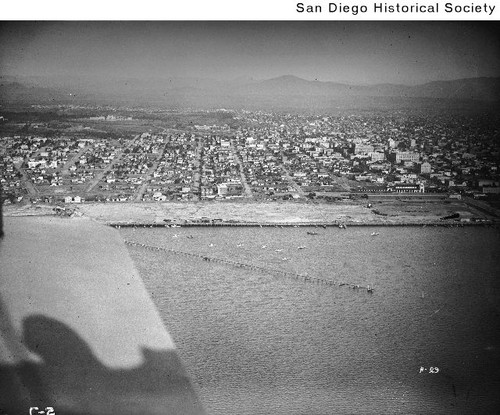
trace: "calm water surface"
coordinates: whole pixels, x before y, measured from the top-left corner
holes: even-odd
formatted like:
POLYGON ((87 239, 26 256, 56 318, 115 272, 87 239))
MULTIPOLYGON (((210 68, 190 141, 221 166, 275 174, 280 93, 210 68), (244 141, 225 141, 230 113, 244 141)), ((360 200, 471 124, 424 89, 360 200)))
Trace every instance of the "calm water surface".
POLYGON ((499 230, 485 228, 378 228, 361 227, 342 230, 336 228, 314 229, 319 235, 308 235, 305 228, 173 228, 121 229, 124 239, 253 264, 374 287, 374 293, 308 283, 217 263, 134 247, 129 250, 169 330, 207 412, 214 415, 253 414, 493 414, 500 408, 500 285, 499 230), (431 367, 438 367, 439 373, 428 373, 431 367))

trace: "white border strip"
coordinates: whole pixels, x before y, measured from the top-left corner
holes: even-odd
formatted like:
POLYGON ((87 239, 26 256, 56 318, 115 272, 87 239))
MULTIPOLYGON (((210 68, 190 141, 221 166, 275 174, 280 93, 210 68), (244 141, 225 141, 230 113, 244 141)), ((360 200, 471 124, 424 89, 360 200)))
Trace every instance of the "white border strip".
POLYGON ((5 2, 0 13, 0 20, 195 20, 239 20, 243 21, 256 20, 307 20, 365 21, 370 20, 480 20, 489 21, 500 20, 500 4, 495 0, 353 0, 328 1, 264 0, 145 0, 138 1, 124 0, 88 0, 79 2, 64 0, 19 0, 5 2))

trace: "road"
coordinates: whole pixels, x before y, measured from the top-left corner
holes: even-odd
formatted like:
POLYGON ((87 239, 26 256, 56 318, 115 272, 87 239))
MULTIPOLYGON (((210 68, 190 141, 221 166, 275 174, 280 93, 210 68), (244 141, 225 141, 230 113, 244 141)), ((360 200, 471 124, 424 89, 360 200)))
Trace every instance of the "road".
POLYGON ((105 175, 108 172, 119 162, 125 150, 132 147, 135 143, 135 141, 140 137, 140 133, 139 135, 135 136, 133 140, 130 141, 126 147, 121 149, 117 151, 116 155, 112 162, 108 166, 108 167, 98 174, 91 180, 86 188, 85 192, 87 193, 92 191, 93 189, 105 175))
POLYGON ((196 147, 196 152, 194 164, 194 172, 192 181, 193 185, 193 200, 199 200, 201 193, 201 175, 200 171, 202 163, 203 148, 204 144, 204 139, 200 135, 197 149, 196 147))
POLYGON ((39 195, 39 191, 31 180, 24 168, 23 169, 22 164, 16 164, 14 167, 21 173, 22 177, 22 184, 26 189, 27 190, 29 195, 32 196, 37 196, 39 195))
POLYGON ((108 172, 120 161, 122 155, 124 150, 118 150, 115 157, 112 163, 109 164, 107 168, 103 170, 94 177, 89 183, 85 190, 85 193, 90 193, 93 189, 105 175, 108 172))
POLYGON ((168 144, 168 141, 163 147, 159 155, 154 162, 152 166, 148 171, 142 178, 143 182, 136 192, 135 195, 134 199, 137 203, 138 202, 142 201, 142 198, 145 192, 151 178, 154 172, 155 172, 158 167, 159 163, 162 158, 166 148, 168 144))
POLYGON ((291 176, 289 172, 285 167, 284 165, 281 165, 282 170, 288 182, 295 190, 301 197, 305 197, 305 193, 302 189, 295 181, 291 176))
POLYGON ((239 170, 240 172, 241 181, 245 191, 245 197, 249 198, 253 198, 253 194, 251 188, 246 179, 246 177, 244 173, 244 168, 243 163, 238 154, 233 142, 231 139, 230 144, 230 148, 235 160, 238 164, 240 168, 239 170))
POLYGON ((69 168, 76 163, 76 162, 90 147, 91 146, 86 146, 82 148, 79 151, 69 159, 61 169, 60 173, 62 174, 60 175, 67 175, 69 172, 69 168))

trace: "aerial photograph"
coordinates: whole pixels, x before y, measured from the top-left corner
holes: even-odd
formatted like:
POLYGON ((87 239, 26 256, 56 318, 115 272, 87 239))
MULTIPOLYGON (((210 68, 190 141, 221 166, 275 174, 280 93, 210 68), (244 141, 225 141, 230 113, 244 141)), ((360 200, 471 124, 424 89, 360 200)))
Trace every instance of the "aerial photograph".
POLYGON ((105 415, 122 414, 171 415, 496 414, 500 405, 500 36, 494 21, 183 21, 1 21, 0 30, 0 415, 34 414, 105 415))

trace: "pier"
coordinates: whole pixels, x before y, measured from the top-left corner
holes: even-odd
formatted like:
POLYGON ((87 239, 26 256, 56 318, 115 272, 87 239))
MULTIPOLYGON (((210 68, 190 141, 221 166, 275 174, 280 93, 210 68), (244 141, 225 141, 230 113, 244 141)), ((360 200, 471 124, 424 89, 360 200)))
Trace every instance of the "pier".
POLYGON ((138 222, 130 223, 132 222, 108 222, 107 225, 117 228, 158 228, 181 227, 232 227, 289 228, 293 227, 300 228, 327 228, 360 227, 452 227, 497 227, 500 223, 488 220, 465 222, 449 220, 435 220, 437 221, 421 222, 351 222, 347 221, 343 222, 294 222, 274 223, 266 222, 262 223, 252 222, 173 222, 166 223, 158 222, 146 222, 142 223, 138 222))
POLYGON ((365 286, 312 276, 306 274, 302 274, 259 266, 252 264, 209 256, 205 255, 182 251, 170 248, 159 247, 145 244, 134 241, 125 240, 126 245, 143 248, 152 251, 162 251, 181 256, 199 259, 209 262, 219 263, 239 268, 248 269, 269 275, 289 278, 308 283, 326 285, 331 286, 344 287, 359 291, 365 291, 368 293, 372 294, 374 290, 371 286, 365 286))

